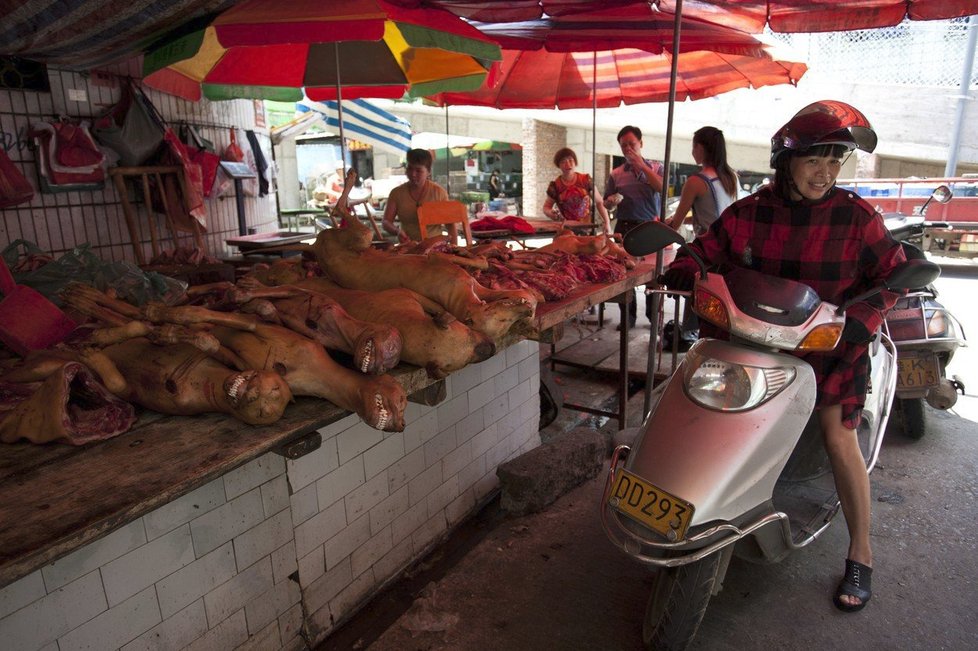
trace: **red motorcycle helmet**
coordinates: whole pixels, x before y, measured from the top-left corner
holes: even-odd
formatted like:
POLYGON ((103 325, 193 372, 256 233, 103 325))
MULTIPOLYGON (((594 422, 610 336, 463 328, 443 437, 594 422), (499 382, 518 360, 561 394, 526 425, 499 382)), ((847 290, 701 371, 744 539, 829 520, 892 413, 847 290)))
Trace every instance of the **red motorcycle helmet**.
POLYGON ((799 111, 775 133, 771 140, 770 166, 774 169, 779 158, 788 151, 803 151, 815 146, 824 145, 844 145, 849 152, 857 148, 871 153, 877 145, 877 136, 870 123, 863 113, 850 105, 840 101, 824 100, 808 105, 799 111))

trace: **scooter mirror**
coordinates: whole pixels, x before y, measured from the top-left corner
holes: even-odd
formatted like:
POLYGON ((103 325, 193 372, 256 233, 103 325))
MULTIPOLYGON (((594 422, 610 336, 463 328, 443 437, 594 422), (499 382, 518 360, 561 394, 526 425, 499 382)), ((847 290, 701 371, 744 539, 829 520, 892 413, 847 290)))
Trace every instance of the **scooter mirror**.
POLYGON ((671 244, 684 244, 685 240, 678 232, 662 223, 657 221, 651 221, 640 224, 628 231, 623 237, 623 246, 628 253, 635 256, 642 256, 651 254, 659 251, 671 244))
POLYGON ((892 290, 915 289, 924 287, 935 281, 941 274, 940 266, 928 260, 922 259, 909 259, 897 266, 887 279, 885 284, 887 288, 892 290))
MULTIPOLYGON (((941 274, 940 266, 926 259, 909 259, 895 267, 884 283, 885 289, 896 290, 917 289, 925 287, 936 280, 941 274)), ((854 304, 876 295, 881 291, 882 287, 874 287, 848 300, 836 310, 836 314, 844 314, 846 310, 854 304)))
POLYGON ((935 201, 942 204, 948 203, 953 197, 953 193, 949 186, 942 184, 934 189, 931 196, 931 200, 935 201))

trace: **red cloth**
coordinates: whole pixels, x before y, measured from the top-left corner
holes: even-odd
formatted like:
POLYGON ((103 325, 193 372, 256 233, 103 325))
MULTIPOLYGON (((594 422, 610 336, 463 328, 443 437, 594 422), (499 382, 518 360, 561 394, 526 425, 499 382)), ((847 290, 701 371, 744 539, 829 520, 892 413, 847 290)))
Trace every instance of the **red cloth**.
MULTIPOLYGON (((709 264, 717 264, 721 269, 737 266, 804 283, 812 287, 823 301, 838 305, 863 291, 877 286, 897 264, 905 260, 902 248, 889 234, 880 215, 865 201, 854 193, 834 188, 818 203, 786 201, 766 187, 730 206, 706 233, 690 245, 709 264)), ((867 346, 840 342, 834 351, 801 355, 814 368, 818 385, 817 408, 842 404, 845 425, 854 429, 858 424, 867 386, 867 346)), ((854 304, 847 312, 847 318, 858 319, 872 334, 882 324, 885 312, 897 301, 898 294, 885 291, 871 299, 854 304)), ((694 261, 681 252, 672 266, 693 273, 696 268, 694 261)))
POLYGON ((515 232, 531 234, 535 233, 535 228, 524 219, 516 216, 508 216, 501 219, 489 216, 485 216, 469 224, 472 231, 485 231, 507 229, 515 232))

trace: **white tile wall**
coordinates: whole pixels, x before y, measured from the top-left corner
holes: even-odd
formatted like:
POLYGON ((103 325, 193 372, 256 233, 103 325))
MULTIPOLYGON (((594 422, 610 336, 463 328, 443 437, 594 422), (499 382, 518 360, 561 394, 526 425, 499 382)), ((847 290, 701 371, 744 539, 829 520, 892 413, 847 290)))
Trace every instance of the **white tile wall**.
POLYGON ((161 616, 154 587, 150 586, 134 596, 83 624, 58 640, 59 651, 72 651, 93 650, 117 648, 134 639, 144 631, 161 622, 161 616))
POLYGON ((236 563, 239 572, 248 567, 262 558, 270 556, 275 550, 294 539, 290 510, 284 509, 277 514, 263 521, 251 529, 236 537, 233 541, 236 563))
POLYGON ((170 575, 158 582, 157 587, 161 611, 165 619, 231 578, 236 570, 234 561, 232 544, 229 542, 221 547, 203 556, 186 567, 170 575))
POLYGON ((105 591, 110 607, 117 604, 194 561, 194 555, 189 526, 185 525, 170 533, 166 534, 123 556, 106 564, 101 570, 102 581, 105 587, 105 591))
POLYGON ((230 501, 226 504, 192 521, 190 527, 193 537, 194 549, 198 556, 205 554, 260 523, 264 517, 260 489, 256 488, 230 501))
POLYGON ((190 605, 152 628, 133 641, 122 647, 122 651, 165 651, 171 649, 181 649, 197 638, 203 635, 207 630, 207 623, 203 599, 198 599, 190 605))
POLYGON ((442 540, 452 528, 473 512, 499 484, 494 472, 500 463, 539 444, 538 419, 539 345, 523 341, 481 364, 473 365, 447 378, 448 399, 434 408, 410 404, 406 432, 384 436, 350 416, 321 430, 322 447, 303 458, 287 461, 272 453, 262 456, 0 590, 0 648, 49 650, 122 648, 126 651, 186 649, 299 649, 322 640, 381 586, 442 540))

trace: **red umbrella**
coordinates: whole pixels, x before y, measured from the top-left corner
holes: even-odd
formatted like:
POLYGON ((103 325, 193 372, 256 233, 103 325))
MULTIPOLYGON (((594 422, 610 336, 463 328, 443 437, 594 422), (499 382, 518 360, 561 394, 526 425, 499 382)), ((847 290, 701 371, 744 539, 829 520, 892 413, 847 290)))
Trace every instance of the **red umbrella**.
MULTIPOLYGON (((557 53, 541 50, 530 51, 504 50, 498 73, 479 90, 467 92, 446 92, 428 97, 440 104, 536 109, 609 108, 625 104, 670 101, 671 56, 653 54, 635 49, 620 49, 610 51, 557 53)), ((701 99, 744 87, 759 87, 786 83, 795 84, 807 70, 806 64, 773 58, 698 51, 679 54, 676 100, 701 99)))
MULTIPOLYGON (((853 30, 896 25, 904 19, 925 20, 957 18, 978 13, 978 8, 974 0, 797 0, 686 0, 682 13, 752 33, 761 33, 766 25, 776 32, 809 32, 853 30)), ((485 0, 479 3, 468 0, 390 0, 396 4, 407 7, 436 6, 471 20, 487 22, 507 22, 539 19, 544 15, 556 17, 584 14, 607 8, 640 6, 648 10, 650 3, 644 0, 485 0)), ((655 4, 665 13, 675 13, 676 0, 658 0, 655 4)))
MULTIPOLYGON (((532 50, 544 48, 552 52, 578 52, 627 48, 639 49, 656 54, 675 51, 676 46, 674 28, 674 14, 654 10, 646 3, 615 6, 601 3, 600 7, 589 11, 586 15, 574 14, 514 22, 472 23, 475 27, 506 49, 532 50)), ((682 16, 682 39, 678 46, 679 53, 705 50, 741 55, 763 55, 763 44, 746 32, 696 18, 682 16)))
MULTIPOLYGON (((790 0, 697 0, 683 3, 683 14, 721 23, 750 33, 760 33, 767 25, 773 32, 795 32, 800 33, 856 30, 894 26, 905 20, 936 20, 962 17, 978 13, 978 3, 973 0, 824 0, 805 2, 790 0)), ((664 11, 675 12, 676 0, 660 0, 659 5, 664 11)))

